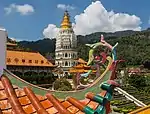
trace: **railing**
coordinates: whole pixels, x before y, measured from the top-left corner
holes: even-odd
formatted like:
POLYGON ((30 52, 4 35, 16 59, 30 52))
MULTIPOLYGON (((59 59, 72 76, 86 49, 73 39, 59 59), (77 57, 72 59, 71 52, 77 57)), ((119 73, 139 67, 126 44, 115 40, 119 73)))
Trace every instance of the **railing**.
POLYGON ((128 99, 132 101, 138 106, 143 107, 148 106, 146 105, 142 102, 137 99, 131 95, 129 94, 125 91, 118 87, 117 86, 114 90, 120 93, 121 94, 122 94, 128 99))

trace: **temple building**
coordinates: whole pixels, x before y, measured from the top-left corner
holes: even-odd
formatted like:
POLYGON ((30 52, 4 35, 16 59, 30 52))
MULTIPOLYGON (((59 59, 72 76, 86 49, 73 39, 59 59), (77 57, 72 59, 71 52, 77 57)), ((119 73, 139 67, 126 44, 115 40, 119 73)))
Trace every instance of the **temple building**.
POLYGON ((14 43, 7 42, 6 45, 7 45, 7 49, 12 50, 16 49, 17 45, 18 44, 14 43))
POLYGON ((77 48, 77 38, 73 30, 72 25, 70 21, 70 17, 67 11, 65 11, 62 22, 61 23, 60 29, 56 39, 56 43, 55 56, 56 57, 55 64, 59 66, 63 69, 63 76, 67 75, 69 74, 69 70, 72 66, 77 65, 77 62, 78 60, 76 48, 77 48))
POLYGON ((22 76, 33 76, 33 75, 35 76, 48 75, 52 73, 52 71, 56 66, 54 65, 50 62, 43 56, 38 52, 32 52, 21 50, 17 50, 17 44, 8 42, 7 45, 6 57, 6 61, 7 69, 17 75, 22 76))
POLYGON ((79 58, 77 62, 78 62, 77 65, 76 65, 69 69, 69 73, 71 74, 82 73, 80 74, 85 73, 89 72, 88 71, 92 69, 92 70, 92 73, 95 74, 96 73, 96 69, 94 69, 93 70, 91 66, 87 66, 87 62, 85 61, 81 58, 79 58))

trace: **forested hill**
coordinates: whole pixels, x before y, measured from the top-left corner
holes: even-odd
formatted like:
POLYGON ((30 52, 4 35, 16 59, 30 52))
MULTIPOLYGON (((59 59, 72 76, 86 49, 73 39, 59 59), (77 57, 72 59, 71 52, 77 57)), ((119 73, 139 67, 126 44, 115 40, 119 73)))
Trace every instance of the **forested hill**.
POLYGON ((33 41, 28 42, 30 41, 22 41, 18 43, 19 46, 27 49, 28 50, 37 51, 44 55, 47 53, 54 53, 55 49, 55 44, 56 40, 54 39, 41 39, 43 40, 33 41))
MULTIPOLYGON (((83 44, 90 43, 94 43, 100 40, 100 35, 103 34, 105 38, 109 43, 114 44, 117 42, 119 43, 118 47, 117 48, 118 57, 126 60, 128 65, 139 65, 147 61, 150 61, 150 30, 148 29, 140 32, 133 31, 127 30, 129 31, 123 31, 112 33, 105 33, 99 32, 90 34, 85 36, 80 36, 82 35, 77 36, 78 42, 78 48, 77 48, 79 56, 86 60, 87 60, 88 56, 88 48, 83 44)), ((44 40, 32 41, 33 42, 26 41, 22 41, 18 43, 20 47, 22 47, 30 49, 33 51, 38 51, 44 55, 51 54, 51 56, 54 56, 55 46, 55 39, 42 39, 44 40)))
MULTIPOLYGON (((45 55, 47 53, 54 53, 55 49, 55 44, 56 40, 54 39, 40 39, 42 40, 34 41, 22 41, 18 42, 19 46, 23 47, 29 49, 27 50, 37 51, 45 55)), ((95 42, 99 40, 102 33, 105 37, 106 38, 117 38, 121 36, 126 36, 137 33, 134 31, 129 30, 127 31, 121 31, 113 33, 109 33, 99 32, 94 33, 84 36, 78 35, 77 38, 78 40, 78 44, 83 44, 95 42)))

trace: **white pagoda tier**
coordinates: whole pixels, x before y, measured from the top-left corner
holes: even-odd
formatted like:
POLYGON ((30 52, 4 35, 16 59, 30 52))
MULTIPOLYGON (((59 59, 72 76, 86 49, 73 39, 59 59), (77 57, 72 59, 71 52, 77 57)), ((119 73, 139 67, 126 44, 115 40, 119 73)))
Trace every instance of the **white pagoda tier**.
POLYGON ((56 39, 56 43, 55 56, 56 57, 55 60, 55 64, 62 68, 64 73, 63 72, 63 76, 67 75, 70 73, 68 72, 71 67, 77 64, 77 50, 76 52, 77 45, 77 38, 72 28, 72 24, 71 24, 69 15, 67 11, 65 11, 64 15, 60 28, 59 32, 56 39))

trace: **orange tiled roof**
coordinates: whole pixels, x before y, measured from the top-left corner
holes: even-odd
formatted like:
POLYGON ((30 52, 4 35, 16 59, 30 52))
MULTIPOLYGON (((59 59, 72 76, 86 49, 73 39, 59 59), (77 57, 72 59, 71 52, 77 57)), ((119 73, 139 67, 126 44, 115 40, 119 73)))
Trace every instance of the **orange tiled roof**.
MULTIPOLYGON (((90 70, 84 70, 84 72, 88 72, 90 70)), ((96 73, 96 70, 92 70, 92 72, 96 73)))
MULTIPOLYGON (((86 99, 80 101, 74 98, 70 97, 69 97, 65 100, 61 100, 56 98, 56 97, 49 93, 46 94, 46 96, 35 95, 33 91, 30 88, 26 87, 22 88, 24 89, 19 88, 16 86, 12 85, 10 81, 6 76, 2 76, 0 82, 0 114, 2 113, 5 114, 85 114, 82 112, 84 106, 88 106, 92 109, 96 109, 99 105, 96 101, 92 100, 92 98, 94 94, 90 93, 86 94, 86 99)), ((106 94, 106 90, 99 94, 102 96, 103 96, 106 94)))
MULTIPOLYGON (((76 72, 81 73, 88 72, 90 70, 79 69, 75 69, 71 68, 69 71, 71 73, 78 73, 76 72)), ((95 71, 97 70, 92 70, 93 73, 97 72, 95 71)))
POLYGON ((150 114, 150 105, 147 106, 142 108, 141 108, 129 113, 130 114, 150 114))
MULTIPOLYGON (((80 72, 81 73, 88 72, 88 68, 90 71, 89 67, 90 69, 91 67, 84 64, 77 64, 79 65, 75 66, 74 67, 69 69, 69 72, 72 73, 80 72)), ((96 70, 92 70, 92 72, 96 72, 96 70)))
POLYGON ((39 53, 37 52, 27 52, 17 51, 13 51, 7 50, 7 55, 6 53, 7 57, 7 63, 6 61, 7 65, 23 66, 45 66, 50 67, 55 66, 51 63, 39 53))
POLYGON ((70 69, 69 72, 72 73, 77 73, 75 72, 83 73, 84 71, 84 69, 70 69))
POLYGON ((79 58, 78 61, 80 63, 85 64, 88 63, 81 58, 79 58))
POLYGON ((80 68, 78 69, 83 68, 91 68, 91 67, 83 64, 79 64, 73 67, 76 68, 80 68))

